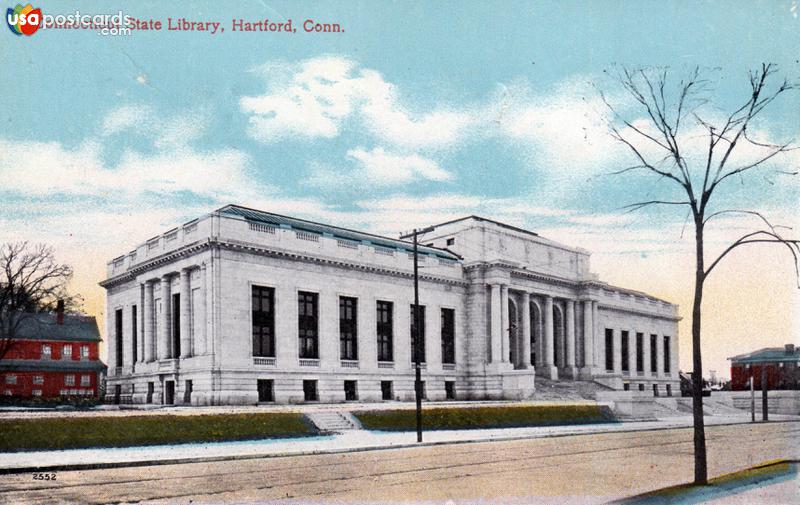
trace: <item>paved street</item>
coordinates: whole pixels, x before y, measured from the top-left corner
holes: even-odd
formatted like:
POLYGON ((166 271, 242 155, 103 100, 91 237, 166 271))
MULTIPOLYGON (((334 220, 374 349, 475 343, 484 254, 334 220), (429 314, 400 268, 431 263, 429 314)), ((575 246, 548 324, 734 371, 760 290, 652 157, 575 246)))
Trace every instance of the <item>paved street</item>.
MULTIPOLYGON (((262 501, 361 503, 409 500, 499 503, 598 503, 692 480, 692 442, 689 428, 657 431, 577 435, 529 440, 444 445, 419 448, 363 451, 351 453, 84 471, 58 472, 56 482, 34 480, 31 474, 1 476, 0 503, 95 503, 145 501, 165 501, 181 503, 204 503, 262 501)), ((800 421, 778 423, 711 427, 707 430, 711 477, 777 458, 800 458, 800 421)), ((787 504, 797 497, 787 497, 787 504)))

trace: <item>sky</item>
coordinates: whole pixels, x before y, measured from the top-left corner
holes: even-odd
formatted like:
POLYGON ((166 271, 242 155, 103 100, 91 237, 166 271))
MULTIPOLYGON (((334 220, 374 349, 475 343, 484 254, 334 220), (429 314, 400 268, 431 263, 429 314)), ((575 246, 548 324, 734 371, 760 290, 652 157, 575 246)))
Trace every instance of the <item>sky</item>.
MULTIPOLYGON (((783 79, 800 83, 800 24, 797 0, 710 2, 595 2, 244 1, 222 6, 215 2, 46 2, 33 4, 45 14, 126 14, 142 21, 161 20, 163 29, 107 37, 94 30, 41 29, 31 36, 18 36, 2 26, 0 38, 0 150, 0 242, 20 240, 53 244, 59 259, 75 267, 71 288, 85 298, 84 310, 104 321, 104 293, 97 283, 105 278, 106 262, 156 234, 230 202, 392 236, 412 228, 475 213, 529 229, 549 238, 592 251, 592 270, 609 283, 646 292, 680 305, 680 358, 682 370, 691 370, 691 305, 693 289, 693 235, 684 210, 660 206, 626 213, 624 205, 676 195, 665 181, 633 173, 611 174, 636 162, 609 134, 608 123, 620 124, 604 104, 601 94, 635 125, 646 119, 615 78, 623 68, 667 68, 672 84, 698 66, 706 82, 700 116, 717 122, 749 98, 748 72, 766 62, 777 64, 774 85, 783 79), (233 20, 292 23, 293 33, 234 31, 233 20), (189 22, 220 22, 217 32, 170 30, 182 18, 189 22), (305 32, 316 23, 340 27, 337 33, 305 32)), ((800 343, 800 294, 791 256, 777 246, 744 247, 726 258, 708 279, 704 301, 703 368, 729 376, 728 357, 767 346, 800 343)), ((777 156, 761 169, 721 186, 713 209, 745 208, 765 213, 773 222, 799 229, 800 180, 798 150, 777 156)), ((784 94, 752 123, 751 137, 762 142, 800 142, 800 90, 784 94)), ((761 225, 752 217, 727 215, 714 220, 708 228, 707 258, 712 259, 731 240, 761 225)), ((689 160, 701 159, 705 143, 697 125, 686 124, 682 138, 689 160)), ((747 145, 731 162, 745 163, 759 152, 747 145)))

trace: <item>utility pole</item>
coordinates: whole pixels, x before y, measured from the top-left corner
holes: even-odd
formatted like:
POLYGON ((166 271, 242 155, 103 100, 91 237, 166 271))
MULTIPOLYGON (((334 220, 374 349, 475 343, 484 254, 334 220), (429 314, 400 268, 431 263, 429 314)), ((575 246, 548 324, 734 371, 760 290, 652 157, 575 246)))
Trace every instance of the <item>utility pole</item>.
POLYGON ((422 442, 422 392, 421 369, 420 315, 419 302, 418 269, 418 234, 432 231, 433 227, 429 227, 423 230, 414 229, 413 234, 413 252, 414 288, 414 345, 415 379, 416 415, 416 420, 417 442, 422 442))
POLYGON ((755 404, 754 381, 754 366, 750 365, 751 374, 750 381, 751 403, 751 422, 755 422, 755 404))
POLYGON ((768 388, 767 371, 766 369, 767 363, 765 362, 761 364, 761 375, 762 397, 762 420, 766 422, 768 419, 768 388))

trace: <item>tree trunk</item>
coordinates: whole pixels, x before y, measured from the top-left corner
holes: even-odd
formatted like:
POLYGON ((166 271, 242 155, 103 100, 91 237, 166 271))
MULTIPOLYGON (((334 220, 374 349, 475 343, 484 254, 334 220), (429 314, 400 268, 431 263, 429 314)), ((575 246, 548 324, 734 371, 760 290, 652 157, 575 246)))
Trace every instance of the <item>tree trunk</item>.
POLYGON ((693 370, 692 379, 693 411, 695 470, 695 477, 694 484, 703 485, 707 484, 707 459, 704 426, 702 390, 701 324, 701 312, 704 278, 704 260, 703 251, 704 247, 703 222, 702 216, 695 216, 696 240, 696 264, 695 287, 692 318, 693 370))

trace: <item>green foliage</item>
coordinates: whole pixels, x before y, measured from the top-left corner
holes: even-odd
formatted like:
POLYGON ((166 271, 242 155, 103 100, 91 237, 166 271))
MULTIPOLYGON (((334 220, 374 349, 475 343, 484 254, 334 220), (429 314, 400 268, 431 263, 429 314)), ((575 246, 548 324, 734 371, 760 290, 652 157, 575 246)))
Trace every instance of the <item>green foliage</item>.
POLYGON ((258 413, 250 414, 171 415, 110 416, 96 417, 92 416, 27 419, 0 419, 0 452, 101 447, 119 447, 258 439, 269 438, 311 436, 317 434, 316 429, 299 413, 258 413))
MULTIPOLYGON (((428 430, 451 430, 546 426, 616 422, 615 418, 608 407, 595 405, 543 405, 537 406, 469 407, 465 408, 427 408, 423 410, 423 429, 428 430)), ((410 409, 402 410, 382 410, 355 412, 353 413, 366 429, 389 431, 412 431, 416 428, 415 411, 410 409)))

